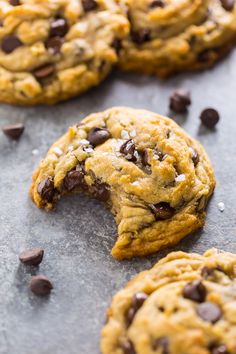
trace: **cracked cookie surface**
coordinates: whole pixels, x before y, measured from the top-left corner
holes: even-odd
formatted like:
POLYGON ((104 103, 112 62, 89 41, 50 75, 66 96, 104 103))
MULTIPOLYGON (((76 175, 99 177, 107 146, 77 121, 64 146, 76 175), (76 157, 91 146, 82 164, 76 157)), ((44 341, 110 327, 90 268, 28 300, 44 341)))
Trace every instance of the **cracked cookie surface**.
POLYGON ((173 120, 148 111, 121 107, 115 107, 103 112, 92 114, 73 127, 52 146, 34 174, 31 189, 32 198, 38 207, 49 209, 53 207, 60 196, 66 193, 81 191, 88 193, 105 202, 114 214, 118 228, 118 237, 112 250, 112 255, 119 259, 146 255, 157 251, 162 248, 176 243, 185 236, 203 226, 205 218, 205 208, 208 200, 213 191, 215 184, 214 174, 209 160, 202 146, 195 140, 189 137, 173 120))
POLYGON ((165 77, 177 72, 191 70, 207 68, 211 66, 229 50, 236 42, 236 6, 234 0, 132 0, 120 0, 121 4, 125 7, 131 24, 131 30, 129 38, 124 39, 120 53, 120 67, 125 70, 140 71, 151 74, 156 74, 161 77, 165 77))
POLYGON ((189 254, 182 252, 173 252, 158 262, 152 269, 142 272, 131 280, 124 289, 118 292, 114 297, 111 305, 107 312, 108 317, 107 322, 102 331, 101 346, 102 354, 236 354, 236 324, 235 320, 236 310, 236 255, 214 249, 210 249, 202 256, 198 254, 189 254))
POLYGON ((120 10, 115 0, 16 0, 0 0, 0 101, 9 103, 30 105, 42 103, 54 103, 79 94, 100 83, 107 75, 112 67, 117 61, 117 53, 114 43, 126 36, 129 30, 129 25, 127 20, 120 10))

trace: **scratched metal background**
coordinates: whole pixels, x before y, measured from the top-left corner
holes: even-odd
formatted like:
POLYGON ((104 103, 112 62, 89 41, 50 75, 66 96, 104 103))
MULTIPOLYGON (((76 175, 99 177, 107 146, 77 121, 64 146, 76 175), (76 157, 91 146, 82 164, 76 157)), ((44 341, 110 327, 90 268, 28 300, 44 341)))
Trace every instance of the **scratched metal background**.
POLYGON ((19 142, 13 143, 0 133, 0 354, 99 354, 99 334, 105 318, 104 312, 114 293, 123 286, 130 277, 142 270, 149 267, 168 251, 150 257, 121 262, 114 260, 109 254, 116 235, 116 228, 111 214, 98 202, 87 197, 71 196, 60 201, 57 211, 50 213, 38 210, 27 197, 32 172, 49 147, 70 125, 79 121, 89 113, 102 110, 115 105, 121 105, 147 109, 171 116, 188 132, 202 142, 209 154, 214 165, 217 178, 217 189, 210 203, 205 228, 194 235, 189 236, 173 249, 202 252, 213 246, 236 253, 236 96, 236 50, 212 70, 201 73, 180 75, 164 82, 142 75, 114 73, 99 87, 78 98, 53 107, 18 108, 5 105, 0 105, 0 125, 22 121, 26 127, 24 134, 19 142), (191 88, 193 102, 187 115, 174 115, 168 111, 168 98, 173 88, 180 86, 191 88), (46 299, 35 298, 28 290, 28 284, 31 274, 42 273, 50 277, 54 284, 54 289, 50 297, 46 299), (45 249, 45 259, 38 269, 25 268, 18 263, 18 255, 21 250, 39 245, 45 249), (208 131, 199 125, 199 112, 207 106, 212 106, 220 110, 221 120, 215 131, 208 131), (225 202, 225 210, 222 214, 216 206, 218 202, 225 202), (34 149, 38 154, 31 154, 34 149))

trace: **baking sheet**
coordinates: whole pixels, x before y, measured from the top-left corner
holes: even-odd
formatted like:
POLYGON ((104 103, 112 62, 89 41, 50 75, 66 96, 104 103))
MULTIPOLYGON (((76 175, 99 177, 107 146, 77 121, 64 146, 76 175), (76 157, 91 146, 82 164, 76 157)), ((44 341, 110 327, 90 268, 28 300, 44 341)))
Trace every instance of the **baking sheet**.
POLYGON ((120 262, 113 259, 109 254, 116 235, 116 228, 112 216, 100 203, 85 196, 70 196, 61 200, 55 212, 47 213, 36 208, 27 196, 32 172, 51 144, 67 130, 68 126, 80 121, 87 114, 117 105, 148 109, 172 117, 194 137, 200 140, 206 149, 214 165, 217 178, 217 189, 209 205, 206 225, 204 229, 186 238, 171 250, 180 250, 202 252, 211 247, 217 247, 229 251, 236 252, 236 187, 236 50, 212 70, 201 73, 180 75, 164 82, 151 77, 115 72, 100 86, 78 98, 52 107, 43 107, 23 108, 0 105, 0 125, 23 121, 26 128, 23 136, 18 143, 11 142, 0 132, 0 353, 15 354, 98 354, 100 331, 105 320, 105 310, 115 292, 122 287, 131 276, 151 266, 171 249, 146 258, 120 262), (172 89, 179 86, 189 88, 192 93, 192 104, 187 115, 176 115, 168 111, 168 99, 172 89), (41 273, 47 275, 54 283, 54 290, 49 298, 35 298, 28 290, 28 285, 31 275, 41 273), (18 261, 18 255, 21 250, 38 246, 45 248, 45 257, 39 269, 22 267, 18 261), (211 131, 200 126, 199 117, 201 110, 209 106, 218 109, 221 116, 220 122, 215 130, 211 131), (225 210, 222 214, 216 205, 220 202, 225 202, 225 210))

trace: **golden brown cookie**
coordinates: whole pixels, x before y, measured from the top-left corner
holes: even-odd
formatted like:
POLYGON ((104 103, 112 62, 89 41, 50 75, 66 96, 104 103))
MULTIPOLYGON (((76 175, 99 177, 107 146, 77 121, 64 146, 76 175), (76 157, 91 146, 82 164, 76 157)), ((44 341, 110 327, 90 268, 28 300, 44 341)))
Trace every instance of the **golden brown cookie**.
POLYGON ((173 120, 148 111, 121 107, 116 107, 103 112, 92 114, 86 118, 79 124, 69 128, 67 133, 54 143, 34 174, 31 189, 32 198, 38 207, 49 209, 53 208, 59 197, 68 193, 82 191, 91 195, 105 202, 114 214, 118 227, 118 237, 112 250, 112 255, 119 259, 147 255, 167 246, 175 244, 185 236, 203 226, 205 218, 205 209, 207 202, 213 191, 215 184, 214 174, 209 160, 202 146, 196 141, 188 136, 173 120))
POLYGON ((128 283, 126 287, 115 295, 108 311, 107 323, 102 331, 101 346, 101 354, 236 354, 236 255, 211 249, 202 256, 197 254, 189 254, 181 252, 171 253, 156 264, 152 269, 141 273, 128 283))
POLYGON ((42 103, 54 103, 79 94, 100 83, 107 75, 112 67, 117 61, 116 43, 128 34, 129 28, 128 21, 122 13, 115 0, 42 0, 0 0, 0 101, 9 103, 30 105, 42 103))

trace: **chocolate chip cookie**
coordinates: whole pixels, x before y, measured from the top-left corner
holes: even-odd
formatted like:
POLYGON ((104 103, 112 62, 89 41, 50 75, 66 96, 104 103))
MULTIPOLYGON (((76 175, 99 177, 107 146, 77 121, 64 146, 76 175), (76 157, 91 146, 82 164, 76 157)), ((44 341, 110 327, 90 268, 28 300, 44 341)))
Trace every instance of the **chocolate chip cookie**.
POLYGON ((102 332, 101 347, 102 354, 232 354, 236 354, 236 255, 211 249, 202 256, 197 254, 189 254, 181 252, 171 253, 165 258, 160 261, 150 270, 141 273, 128 283, 126 287, 116 294, 107 313, 108 317, 107 322, 102 332))
POLYGON ((125 70, 141 71, 147 73, 156 74, 161 77, 165 77, 177 72, 182 71, 209 68, 232 47, 233 47, 236 41, 236 9, 235 0, 141 0, 120 0, 127 11, 131 26, 131 30, 129 38, 125 38, 122 42, 120 53, 120 67, 125 70))
POLYGON ((8 103, 30 105, 42 103, 54 103, 82 93, 91 87, 100 83, 107 75, 111 68, 118 60, 116 45, 129 31, 129 23, 114 0, 46 0, 42 1, 34 0, 0 0, 0 101, 8 103))
POLYGON ((34 174, 31 190, 32 197, 37 206, 41 208, 51 209, 62 195, 73 192, 82 191, 91 195, 106 203, 114 215, 118 226, 118 237, 112 250, 112 255, 119 259, 146 255, 157 251, 162 248, 176 243, 185 236, 203 226, 205 217, 205 208, 208 200, 213 191, 215 184, 214 174, 209 160, 202 146, 196 141, 188 136, 173 120, 148 111, 117 107, 103 112, 92 114, 80 123, 74 126, 52 146, 34 174))

